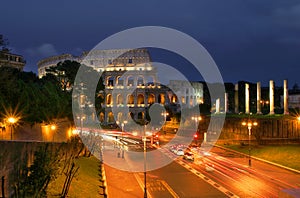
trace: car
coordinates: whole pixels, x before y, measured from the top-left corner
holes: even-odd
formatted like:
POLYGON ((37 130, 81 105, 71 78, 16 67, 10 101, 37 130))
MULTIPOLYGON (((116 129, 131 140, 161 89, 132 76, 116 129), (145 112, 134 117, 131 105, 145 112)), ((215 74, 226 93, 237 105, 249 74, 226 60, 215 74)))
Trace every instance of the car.
POLYGON ((194 161, 194 154, 190 152, 186 152, 183 157, 184 159, 194 161))
POLYGON ((181 156, 185 155, 184 154, 184 151, 182 149, 178 149, 176 152, 176 155, 181 156))

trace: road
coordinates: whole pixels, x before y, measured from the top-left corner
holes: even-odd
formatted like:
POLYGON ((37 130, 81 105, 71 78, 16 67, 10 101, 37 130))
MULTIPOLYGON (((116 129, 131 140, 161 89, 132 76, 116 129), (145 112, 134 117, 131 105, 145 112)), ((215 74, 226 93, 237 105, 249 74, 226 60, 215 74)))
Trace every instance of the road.
MULTIPOLYGON (((178 157, 167 148, 160 148, 159 151, 165 156, 174 160, 168 165, 158 169, 147 172, 147 186, 150 197, 155 197, 278 197, 279 192, 284 189, 294 189, 300 187, 300 175, 256 160, 252 160, 252 167, 247 166, 248 159, 243 156, 214 147, 210 152, 203 155, 204 152, 197 151, 200 155, 193 161, 184 160, 182 157, 178 157), (213 167, 213 171, 207 171, 207 166, 213 167)), ((127 164, 133 170, 137 170, 135 162, 143 160, 130 152, 125 152, 124 158, 120 162, 122 165, 127 164)), ((142 190, 144 179, 144 175, 141 171, 132 173, 142 190)), ((118 148, 114 150, 106 151, 106 155, 110 158, 118 158, 116 153, 120 150, 118 148)), ((152 156, 149 160, 161 159, 160 153, 156 156, 152 156)))

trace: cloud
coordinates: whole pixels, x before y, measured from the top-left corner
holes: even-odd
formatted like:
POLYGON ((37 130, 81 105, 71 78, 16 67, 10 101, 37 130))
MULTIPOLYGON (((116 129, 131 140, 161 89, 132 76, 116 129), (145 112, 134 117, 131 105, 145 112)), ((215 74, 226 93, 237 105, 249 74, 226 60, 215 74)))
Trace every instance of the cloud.
POLYGON ((25 52, 29 54, 29 55, 35 57, 33 56, 47 57, 55 55, 59 54, 58 53, 53 44, 45 43, 41 45, 40 46, 26 49, 25 52))

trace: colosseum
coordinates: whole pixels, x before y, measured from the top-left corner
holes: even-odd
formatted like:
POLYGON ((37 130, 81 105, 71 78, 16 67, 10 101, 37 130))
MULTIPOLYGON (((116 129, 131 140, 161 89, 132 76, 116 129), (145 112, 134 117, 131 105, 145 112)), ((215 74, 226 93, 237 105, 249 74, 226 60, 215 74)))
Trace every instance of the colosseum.
POLYGON ((94 50, 90 52, 85 52, 80 56, 77 57, 69 54, 65 54, 44 59, 38 62, 38 74, 40 78, 47 74, 46 69, 66 60, 74 60, 91 67, 97 71, 102 73, 102 77, 105 87, 102 97, 104 98, 103 111, 99 113, 98 118, 100 122, 108 124, 123 120, 127 120, 131 117, 135 120, 145 120, 147 111, 150 106, 155 103, 159 104, 163 106, 168 106, 168 109, 174 112, 180 111, 180 107, 192 107, 203 101, 203 89, 201 83, 194 82, 190 84, 179 80, 172 80, 167 86, 160 84, 157 73, 157 69, 152 65, 150 55, 147 49, 135 49, 131 50, 121 49, 115 49, 113 50, 94 50), (170 87, 174 87, 171 91, 170 87))

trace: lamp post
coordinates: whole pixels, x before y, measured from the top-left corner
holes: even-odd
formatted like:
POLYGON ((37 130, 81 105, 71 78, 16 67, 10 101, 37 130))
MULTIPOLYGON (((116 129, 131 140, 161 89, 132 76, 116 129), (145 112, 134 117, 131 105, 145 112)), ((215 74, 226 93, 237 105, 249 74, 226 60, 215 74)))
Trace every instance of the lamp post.
MULTIPOLYGON (((127 121, 125 119, 121 124, 121 141, 123 141, 123 133, 125 125, 126 123, 127 125, 127 121)), ((122 142, 121 151, 122 155, 121 153, 122 158, 124 158, 124 146, 122 142)), ((119 126, 120 122, 120 121, 116 121, 116 122, 119 126)))
POLYGON ((11 140, 13 140, 13 134, 12 136, 13 132, 13 126, 18 120, 18 119, 14 117, 11 117, 7 118, 8 123, 10 124, 11 130, 11 140))
POLYGON ((144 129, 144 134, 142 138, 144 145, 144 151, 143 149, 144 157, 144 198, 147 198, 147 193, 146 178, 146 143, 147 139, 146 134, 146 128, 147 122, 145 122, 144 129))
POLYGON ((85 118, 85 116, 82 116, 82 114, 79 116, 77 116, 77 119, 80 120, 80 124, 81 128, 80 133, 80 137, 82 135, 83 127, 83 121, 85 118))
POLYGON ((251 166, 251 147, 250 142, 251 144, 251 138, 252 128, 253 126, 257 126, 258 124, 258 123, 254 121, 253 123, 250 119, 249 117, 247 123, 246 121, 242 122, 243 127, 244 126, 247 126, 248 130, 248 148, 249 152, 248 155, 249 160, 248 162, 250 168, 251 166))
POLYGON ((54 125, 53 123, 50 127, 51 131, 52 129, 53 134, 52 138, 52 142, 54 142, 54 138, 56 127, 55 123, 54 125))
MULTIPOLYGON (((166 119, 169 114, 168 112, 164 112, 160 114, 164 117, 164 122, 166 122, 166 119)), ((165 131, 165 130, 164 129, 164 131, 165 131)))
MULTIPOLYGON (((200 116, 193 116, 191 119, 195 121, 196 134, 197 134, 198 128, 198 124, 202 119, 202 117, 200 116)), ((206 142, 206 134, 205 137, 204 142, 206 142)))

